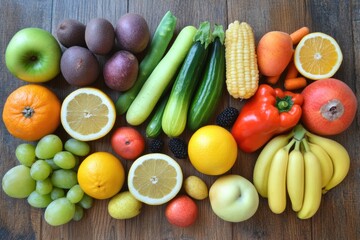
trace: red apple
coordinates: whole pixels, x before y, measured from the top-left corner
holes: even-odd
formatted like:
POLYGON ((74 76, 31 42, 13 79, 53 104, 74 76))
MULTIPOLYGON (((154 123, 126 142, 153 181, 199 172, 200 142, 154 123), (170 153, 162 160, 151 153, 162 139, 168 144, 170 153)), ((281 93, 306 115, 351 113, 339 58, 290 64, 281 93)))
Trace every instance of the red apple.
POLYGON ((145 142, 144 138, 139 131, 134 128, 130 127, 121 127, 117 129, 116 129, 112 136, 111 140, 111 144, 114 151, 121 157, 128 160, 134 160, 140 156, 144 150, 145 148, 145 142))
POLYGON ((169 222, 174 225, 180 227, 187 227, 195 223, 196 220, 198 215, 198 208, 195 202, 191 198, 186 195, 181 195, 171 200, 169 204, 167 206, 165 212, 166 217, 169 222))
POLYGON ((322 135, 336 135, 346 130, 351 124, 355 116, 357 108, 357 100, 355 95, 349 86, 342 81, 334 78, 327 78, 329 79, 324 79, 313 82, 306 87, 302 92, 304 98, 304 102, 302 106, 303 113, 302 118, 303 125, 311 132, 322 135))

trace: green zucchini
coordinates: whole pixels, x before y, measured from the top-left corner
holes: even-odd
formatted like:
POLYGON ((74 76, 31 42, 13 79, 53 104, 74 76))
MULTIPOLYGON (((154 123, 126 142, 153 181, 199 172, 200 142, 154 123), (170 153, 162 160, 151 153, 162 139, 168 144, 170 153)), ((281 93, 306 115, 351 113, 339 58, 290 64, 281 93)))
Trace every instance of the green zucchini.
POLYGON ((185 130, 188 110, 192 96, 203 69, 204 64, 208 53, 208 46, 212 41, 212 37, 209 22, 202 22, 194 38, 194 42, 184 61, 171 90, 170 95, 163 114, 162 121, 162 128, 165 134, 166 134, 170 137, 175 137, 180 135, 185 130))
POLYGON ((214 41, 211 45, 209 56, 204 74, 199 86, 192 100, 188 115, 188 128, 193 131, 194 131, 208 123, 215 111, 221 98, 225 82, 225 57, 224 34, 223 25, 215 25, 214 31, 213 33, 214 41))
POLYGON ((144 58, 141 62, 139 66, 139 70, 137 79, 133 86, 128 90, 120 94, 118 99, 115 104, 117 114, 120 115, 125 113, 139 92, 146 80, 164 55, 169 44, 174 34, 177 21, 176 17, 169 11, 164 15, 155 32, 151 42, 147 53, 144 58))
POLYGON ((146 120, 153 110, 155 106, 177 72, 179 67, 180 67, 190 49, 193 43, 193 38, 197 30, 194 26, 185 26, 180 32, 169 50, 152 72, 131 104, 126 114, 126 122, 134 126, 142 124, 146 120))
POLYGON ((153 138, 158 137, 162 132, 162 128, 161 121, 162 123, 162 118, 166 104, 168 100, 169 96, 169 94, 165 94, 167 95, 163 96, 159 103, 156 105, 154 114, 153 115, 146 128, 146 137, 153 138))

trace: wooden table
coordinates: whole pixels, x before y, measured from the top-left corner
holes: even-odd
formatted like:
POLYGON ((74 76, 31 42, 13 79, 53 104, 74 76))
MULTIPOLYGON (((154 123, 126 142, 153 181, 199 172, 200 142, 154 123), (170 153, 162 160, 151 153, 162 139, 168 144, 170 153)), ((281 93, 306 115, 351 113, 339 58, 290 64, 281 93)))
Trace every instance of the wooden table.
MULTIPOLYGON (((332 137, 347 148, 351 157, 351 169, 345 181, 339 186, 325 195, 318 213, 309 220, 299 220, 289 206, 285 213, 277 215, 270 211, 266 200, 261 198, 258 211, 250 220, 239 223, 231 223, 221 220, 212 212, 208 199, 197 202, 199 207, 199 217, 195 225, 184 229, 170 225, 164 215, 165 206, 144 206, 141 215, 129 220, 117 220, 110 217, 107 211, 107 200, 96 201, 91 209, 87 210, 83 220, 58 227, 50 227, 44 220, 43 215, 44 211, 30 207, 25 200, 11 199, 0 190, 0 239, 187 239, 360 239, 360 123, 359 110, 354 122, 346 132, 332 137)), ((186 25, 196 25, 205 20, 225 26, 234 20, 245 21, 253 26, 257 42, 264 33, 273 30, 291 32, 303 26, 307 26, 313 31, 320 31, 332 35, 339 43, 343 51, 344 59, 336 77, 347 83, 354 90, 360 103, 360 2, 347 0, 342 1, 320 0, 295 1, 277 0, 270 1, 238 0, 159 1, 151 0, 120 1, 106 0, 102 1, 90 0, 44 0, 40 1, 0 0, 0 47, 1 51, 0 74, 0 98, 1 110, 8 95, 18 87, 27 83, 17 79, 10 74, 5 65, 4 54, 7 43, 18 30, 25 27, 39 27, 54 33, 58 23, 65 18, 74 18, 84 23, 95 17, 103 17, 115 24, 120 16, 128 12, 140 13, 147 20, 152 34, 166 11, 171 10, 178 19, 177 32, 186 25)), ((18 164, 14 154, 15 148, 22 141, 11 136, 1 120, 0 127, 1 154, 0 167, 1 178, 8 169, 18 164)), ((253 166, 259 153, 245 154, 240 152, 236 163, 231 172, 251 179, 253 166)), ((69 86, 60 75, 45 85, 56 92, 61 100, 76 87, 69 86)), ((188 160, 179 160, 185 176, 194 174, 204 179, 209 187, 216 178, 200 174, 191 166, 188 160)), ((92 151, 112 151, 109 142, 109 135, 102 139, 91 143, 92 151)), ((230 98, 225 92, 217 113, 229 105, 240 109, 244 102, 230 98)), ((118 93, 105 87, 104 82, 98 81, 95 86, 103 89, 116 101, 118 93)), ((55 132, 65 139, 69 136, 60 128, 55 132)), ((126 124, 123 116, 118 117, 117 126, 126 124)), ((187 132, 180 137, 188 140, 192 133, 187 132)), ((127 170, 131 163, 122 160, 127 170)), ((139 128, 144 134, 144 126, 139 128)))

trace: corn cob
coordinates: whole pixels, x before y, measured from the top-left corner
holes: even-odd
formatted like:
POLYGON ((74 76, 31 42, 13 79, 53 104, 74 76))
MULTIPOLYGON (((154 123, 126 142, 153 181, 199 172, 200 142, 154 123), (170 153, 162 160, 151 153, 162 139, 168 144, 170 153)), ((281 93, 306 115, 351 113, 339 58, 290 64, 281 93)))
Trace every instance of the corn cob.
POLYGON ((235 21, 228 26, 225 35, 225 48, 226 70, 226 81, 227 89, 230 95, 235 98, 247 99, 254 95, 258 87, 259 81, 259 72, 257 62, 255 39, 253 31, 250 25, 245 22, 239 23, 239 21, 235 21))

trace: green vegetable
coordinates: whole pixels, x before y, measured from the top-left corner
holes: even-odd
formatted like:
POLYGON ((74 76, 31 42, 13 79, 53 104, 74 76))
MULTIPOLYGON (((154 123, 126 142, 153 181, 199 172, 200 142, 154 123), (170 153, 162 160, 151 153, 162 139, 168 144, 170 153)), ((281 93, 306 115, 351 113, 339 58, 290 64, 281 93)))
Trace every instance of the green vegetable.
POLYGON ((192 45, 194 36, 197 30, 194 26, 185 26, 180 32, 169 50, 153 71, 142 87, 140 91, 130 106, 126 114, 126 120, 131 125, 139 125, 145 121, 151 113, 158 101, 176 73, 181 64, 184 60, 192 45))
POLYGON ((137 79, 132 88, 125 92, 121 93, 115 105, 116 109, 118 115, 124 114, 128 109, 131 104, 139 92, 146 80, 164 55, 169 44, 173 36, 175 29, 177 21, 176 17, 169 11, 164 15, 155 32, 148 50, 147 54, 141 62, 139 66, 139 70, 137 79))
POLYGON ((194 38, 194 42, 178 74, 171 91, 170 96, 165 108, 162 120, 162 129, 168 136, 173 137, 179 136, 184 130, 186 126, 187 115, 191 99, 199 78, 200 78, 208 52, 208 46, 212 41, 212 37, 209 22, 202 22, 194 38))
POLYGON ((221 97, 225 82, 225 58, 224 33, 223 26, 219 25, 215 25, 214 31, 213 33, 214 41, 211 46, 209 57, 204 74, 196 93, 195 93, 189 110, 188 117, 188 126, 190 130, 194 131, 208 123, 215 111, 221 98, 221 97))
POLYGON ((146 129, 146 136, 150 138, 154 138, 159 136, 160 135, 162 131, 162 127, 161 125, 163 113, 167 102, 169 97, 169 94, 163 96, 159 103, 156 106, 155 111, 153 116, 149 122, 146 129))

